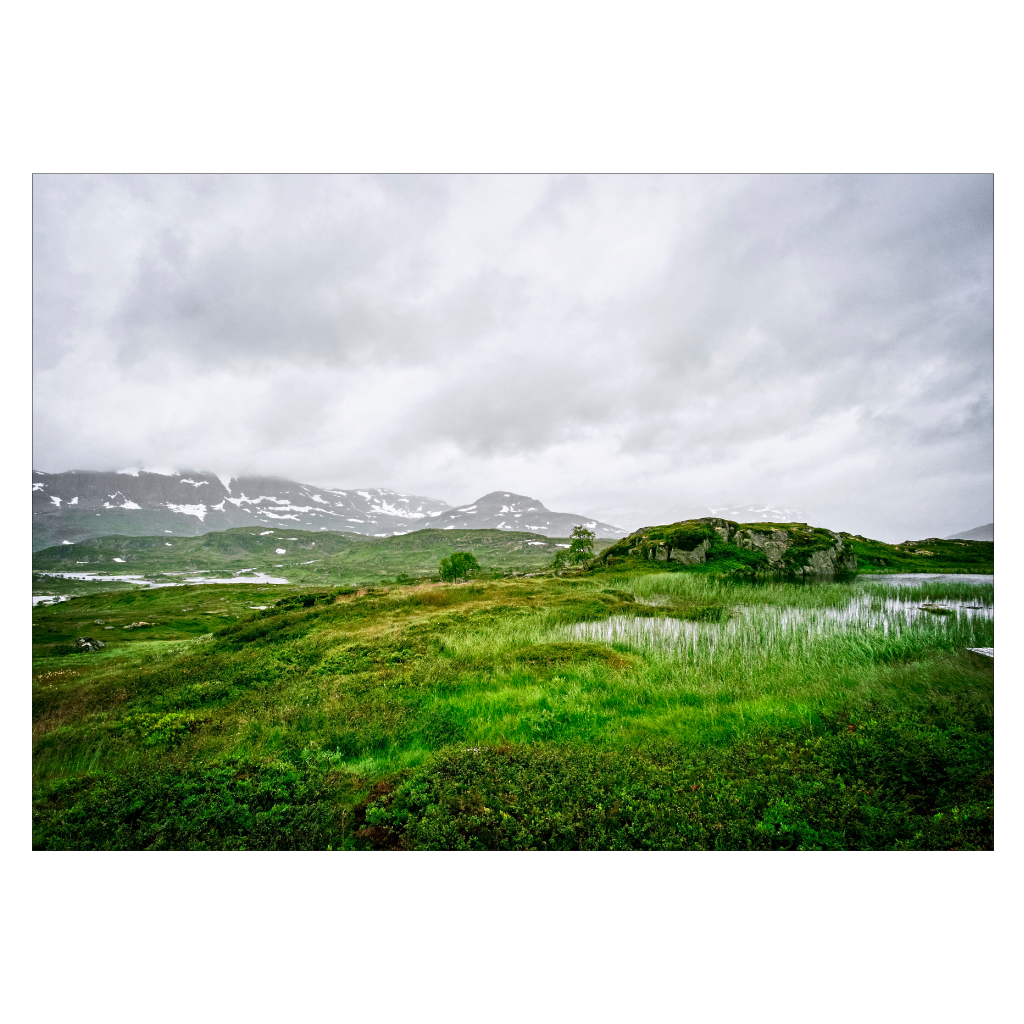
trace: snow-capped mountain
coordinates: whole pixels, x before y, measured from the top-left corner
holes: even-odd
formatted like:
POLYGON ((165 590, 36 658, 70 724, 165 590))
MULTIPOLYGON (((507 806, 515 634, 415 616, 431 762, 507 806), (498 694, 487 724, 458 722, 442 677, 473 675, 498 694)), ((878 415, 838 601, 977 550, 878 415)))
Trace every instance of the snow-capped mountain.
POLYGON ((80 471, 52 474, 33 472, 33 549, 105 535, 195 535, 256 524, 278 527, 291 525, 306 530, 346 531, 375 536, 389 536, 426 528, 492 528, 530 531, 566 537, 576 523, 589 523, 599 537, 621 537, 625 531, 578 516, 550 512, 538 500, 497 491, 457 510, 444 501, 377 488, 347 490, 317 487, 278 478, 248 477, 232 479, 226 484, 214 474, 193 471, 169 474, 142 471, 117 473, 80 471))
POLYGON ((779 509, 764 505, 753 504, 708 508, 702 511, 702 515, 713 516, 737 522, 808 522, 808 513, 798 508, 785 508, 779 509))
POLYGON ((730 519, 734 522, 807 522, 810 514, 801 509, 784 508, 780 509, 773 508, 769 505, 731 505, 726 508, 709 508, 707 514, 716 515, 722 519, 730 519))
POLYGON ((448 509, 436 517, 436 521, 429 524, 432 528, 447 529, 497 529, 534 532, 551 536, 565 537, 570 535, 574 526, 582 525, 593 531, 598 538, 618 538, 626 535, 626 531, 579 514, 551 512, 537 499, 510 492, 494 491, 479 498, 472 504, 448 509))

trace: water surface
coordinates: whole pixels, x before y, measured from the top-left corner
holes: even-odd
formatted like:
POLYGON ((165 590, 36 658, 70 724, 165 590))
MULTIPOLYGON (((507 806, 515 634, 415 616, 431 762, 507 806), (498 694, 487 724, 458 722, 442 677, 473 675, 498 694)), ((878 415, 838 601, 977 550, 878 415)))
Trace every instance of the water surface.
MULTIPOLYGON (((713 658, 716 649, 747 649, 752 655, 772 649, 809 650, 817 641, 848 632, 880 630, 883 636, 902 636, 905 630, 927 631, 940 636, 956 629, 968 637, 992 636, 987 624, 993 620, 994 609, 988 588, 980 585, 978 597, 948 597, 925 599, 909 583, 933 583, 939 574, 896 574, 884 581, 877 577, 862 578, 848 587, 849 599, 833 605, 800 605, 800 585, 793 586, 793 603, 735 604, 725 623, 694 622, 668 617, 614 616, 606 620, 578 624, 570 631, 578 638, 673 650, 683 656, 713 658), (883 585, 868 588, 856 585, 863 582, 883 585)), ((991 584, 992 576, 977 576, 973 581, 964 575, 947 575, 948 581, 991 584)), ((643 603, 668 604, 669 597, 654 597, 643 603)), ((742 599, 742 589, 737 588, 736 597, 742 599)))

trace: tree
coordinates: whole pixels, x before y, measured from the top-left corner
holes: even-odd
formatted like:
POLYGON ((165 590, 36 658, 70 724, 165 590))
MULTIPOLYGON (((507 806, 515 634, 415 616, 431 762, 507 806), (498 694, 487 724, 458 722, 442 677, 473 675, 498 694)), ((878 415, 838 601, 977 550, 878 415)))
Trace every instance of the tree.
POLYGON ((439 570, 442 581, 452 581, 467 576, 470 570, 480 569, 478 562, 470 552, 455 552, 450 556, 441 560, 439 570))
POLYGON ((586 561, 593 557, 593 544, 595 537, 594 533, 582 525, 578 525, 573 528, 568 555, 568 560, 574 564, 586 561))

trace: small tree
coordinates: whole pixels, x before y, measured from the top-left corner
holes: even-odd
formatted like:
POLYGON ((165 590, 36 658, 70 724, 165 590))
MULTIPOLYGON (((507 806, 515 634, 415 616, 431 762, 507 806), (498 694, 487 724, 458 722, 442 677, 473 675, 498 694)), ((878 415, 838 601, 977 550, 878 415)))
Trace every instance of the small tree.
POLYGON ((596 534, 580 524, 573 528, 568 555, 568 560, 574 564, 586 561, 593 557, 593 545, 596 534))
POLYGON ((441 560, 439 569, 440 577, 443 581, 454 581, 468 575, 469 571, 481 568, 474 556, 468 552, 455 552, 450 556, 441 560))

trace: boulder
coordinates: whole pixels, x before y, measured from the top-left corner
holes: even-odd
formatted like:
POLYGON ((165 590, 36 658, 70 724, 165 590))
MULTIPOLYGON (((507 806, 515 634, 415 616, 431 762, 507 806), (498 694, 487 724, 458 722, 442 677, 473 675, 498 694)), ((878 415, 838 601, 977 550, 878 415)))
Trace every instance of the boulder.
POLYGON ((81 637, 76 639, 75 643, 78 650, 84 652, 102 650, 105 646, 105 642, 89 637, 81 637))

